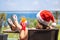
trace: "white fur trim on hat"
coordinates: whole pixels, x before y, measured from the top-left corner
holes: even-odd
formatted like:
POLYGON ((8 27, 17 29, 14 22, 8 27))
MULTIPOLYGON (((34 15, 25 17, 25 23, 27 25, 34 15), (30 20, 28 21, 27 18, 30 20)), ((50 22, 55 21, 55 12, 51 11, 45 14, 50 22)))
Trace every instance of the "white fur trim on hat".
POLYGON ((45 21, 41 18, 40 14, 41 10, 38 14, 37 12, 36 18, 37 16, 37 20, 45 25, 48 25, 49 22, 45 21))
POLYGON ((52 26, 55 27, 56 27, 56 23, 52 23, 52 26))

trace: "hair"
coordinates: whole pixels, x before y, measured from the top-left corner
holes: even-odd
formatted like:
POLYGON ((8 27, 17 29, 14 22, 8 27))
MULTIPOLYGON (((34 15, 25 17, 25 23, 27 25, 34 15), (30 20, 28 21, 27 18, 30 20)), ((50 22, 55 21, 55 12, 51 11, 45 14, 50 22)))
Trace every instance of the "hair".
POLYGON ((42 25, 42 29, 45 29, 50 26, 46 25, 43 25, 45 24, 41 23, 38 21, 39 24, 42 25))

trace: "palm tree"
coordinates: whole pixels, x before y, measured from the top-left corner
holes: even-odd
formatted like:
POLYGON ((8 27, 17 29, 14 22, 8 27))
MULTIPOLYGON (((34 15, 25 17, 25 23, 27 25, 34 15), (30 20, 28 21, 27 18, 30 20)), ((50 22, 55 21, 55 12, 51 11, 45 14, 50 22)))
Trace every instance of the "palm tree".
POLYGON ((0 34, 1 32, 2 28, 2 24, 5 20, 6 22, 6 14, 4 13, 0 13, 0 34))

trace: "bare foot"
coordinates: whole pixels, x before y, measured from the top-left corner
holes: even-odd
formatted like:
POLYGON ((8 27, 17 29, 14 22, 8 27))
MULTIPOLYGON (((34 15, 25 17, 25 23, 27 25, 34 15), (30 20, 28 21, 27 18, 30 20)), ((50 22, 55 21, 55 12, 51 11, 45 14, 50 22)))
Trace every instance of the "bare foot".
POLYGON ((11 19, 9 18, 8 17, 8 21, 7 21, 9 25, 12 30, 15 30, 16 28, 11 19))
POLYGON ((11 17, 13 18, 13 22, 19 31, 20 29, 21 31, 22 27, 18 22, 17 17, 18 16, 14 15, 11 17))

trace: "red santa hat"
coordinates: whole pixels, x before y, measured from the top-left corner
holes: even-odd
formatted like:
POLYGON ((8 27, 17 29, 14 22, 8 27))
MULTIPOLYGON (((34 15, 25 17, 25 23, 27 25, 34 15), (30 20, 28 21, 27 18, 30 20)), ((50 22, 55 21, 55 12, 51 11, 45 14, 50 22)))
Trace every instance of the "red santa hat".
POLYGON ((51 14, 53 13, 48 10, 43 10, 38 13, 37 14, 37 18, 39 22, 45 24, 43 25, 48 25, 51 19, 52 23, 53 21, 52 25, 55 26, 56 26, 56 23, 54 23, 55 20, 53 15, 51 14))

